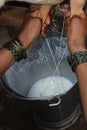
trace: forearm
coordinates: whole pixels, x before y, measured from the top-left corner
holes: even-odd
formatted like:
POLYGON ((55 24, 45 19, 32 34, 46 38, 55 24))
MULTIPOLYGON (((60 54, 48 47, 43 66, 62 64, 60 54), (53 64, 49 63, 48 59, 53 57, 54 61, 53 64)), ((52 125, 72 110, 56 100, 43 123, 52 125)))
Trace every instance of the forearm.
POLYGON ((80 65, 76 67, 76 73, 78 81, 80 92, 82 104, 84 115, 86 123, 87 123, 87 63, 82 63, 84 64, 80 64, 80 65))
MULTIPOLYGON (((23 27, 21 31, 21 32, 18 37, 22 43, 25 49, 27 49, 31 46, 31 42, 32 44, 35 39, 36 39, 40 32, 41 26, 41 21, 39 19, 35 18, 31 19, 29 19, 25 25, 23 27)), ((9 51, 7 48, 2 48, 0 51, 0 77, 12 64, 13 66, 13 62, 14 63, 16 59, 13 55, 10 49, 9 51)))
POLYGON ((72 54, 70 58, 70 59, 72 62, 71 66, 75 67, 74 68, 74 70, 77 76, 79 87, 81 99, 82 107, 83 109, 86 122, 87 124, 87 67, 86 56, 87 56, 85 52, 87 52, 87 50, 85 46, 85 42, 87 31, 86 32, 87 28, 86 29, 87 25, 87 19, 85 13, 84 15, 84 11, 80 17, 76 16, 71 19, 68 29, 68 47, 70 51, 71 55, 72 54), (77 56, 75 55, 76 53, 77 55, 77 56), (81 52, 83 53, 80 53, 81 52))
POLYGON ((87 36, 87 17, 84 11, 82 10, 85 4, 86 0, 72 0, 70 1, 71 11, 71 16, 72 16, 70 20, 70 22, 68 22, 68 47, 70 51, 71 55, 70 54, 69 62, 71 66, 75 72, 76 73, 79 86, 80 93, 82 106, 83 109, 86 122, 87 124, 87 50, 85 45, 85 41, 87 36))
POLYGON ((15 58, 10 51, 4 48, 3 47, 0 51, 0 77, 11 65, 15 62, 15 58))

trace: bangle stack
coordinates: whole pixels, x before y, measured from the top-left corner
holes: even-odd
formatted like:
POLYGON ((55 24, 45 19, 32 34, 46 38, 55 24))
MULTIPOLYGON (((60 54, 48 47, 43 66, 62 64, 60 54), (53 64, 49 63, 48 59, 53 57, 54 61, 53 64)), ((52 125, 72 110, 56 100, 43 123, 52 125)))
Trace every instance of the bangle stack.
POLYGON ((11 50, 11 52, 15 58, 18 63, 19 61, 26 58, 27 57, 26 53, 26 49, 24 47, 22 43, 18 38, 13 38, 15 39, 11 40, 4 45, 3 44, 3 48, 5 48, 9 50, 10 52, 11 50))
POLYGON ((83 63, 87 62, 87 51, 80 51, 78 52, 74 52, 76 53, 72 54, 68 57, 68 61, 71 67, 73 72, 74 72, 77 66, 83 63))

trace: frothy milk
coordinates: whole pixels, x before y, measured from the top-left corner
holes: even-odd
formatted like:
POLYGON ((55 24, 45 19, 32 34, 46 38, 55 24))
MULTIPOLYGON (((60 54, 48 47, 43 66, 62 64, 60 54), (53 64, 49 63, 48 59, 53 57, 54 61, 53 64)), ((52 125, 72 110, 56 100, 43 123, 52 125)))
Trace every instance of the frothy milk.
POLYGON ((37 81, 31 88, 28 94, 28 97, 39 97, 48 96, 60 94, 64 94, 72 88, 73 84, 72 82, 64 77, 60 76, 50 76, 45 78, 44 78, 37 81))

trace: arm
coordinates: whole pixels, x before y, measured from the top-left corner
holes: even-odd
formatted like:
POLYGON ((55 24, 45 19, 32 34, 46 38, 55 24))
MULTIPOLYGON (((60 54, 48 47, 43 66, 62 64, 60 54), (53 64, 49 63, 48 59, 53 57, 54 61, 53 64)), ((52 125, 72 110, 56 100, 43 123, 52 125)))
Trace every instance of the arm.
MULTIPOLYGON (((41 5, 39 9, 32 13, 31 12, 31 16, 29 12, 25 18, 24 17, 25 21, 24 24, 20 33, 18 37, 22 43, 25 49, 27 49, 31 46, 32 42, 36 39, 39 34, 41 30, 42 25, 43 25, 41 21, 45 20, 46 19, 51 8, 51 6, 49 5, 41 5), (41 15, 42 16, 39 16, 39 12, 41 15)), ((10 51, 6 48, 2 48, 0 51, 0 76, 15 62, 15 58, 12 54, 11 51, 10 51)), ((14 44, 13 42, 12 44, 14 44)))
MULTIPOLYGON (((41 23, 40 19, 34 18, 29 19, 29 17, 24 24, 20 33, 18 37, 22 42, 25 49, 28 49, 33 41, 36 39, 40 32, 41 27, 41 23)), ((12 51, 7 50, 9 49, 2 48, 0 51, 0 76, 15 62, 15 58, 11 52, 12 51)))
MULTIPOLYGON (((37 7, 35 11, 34 12, 32 11, 32 13, 30 15, 34 17, 40 17, 38 18, 42 19, 43 25, 42 23, 41 34, 42 35, 44 36, 46 34, 44 33, 46 28, 50 23, 50 18, 49 14, 53 6, 49 4, 50 5, 43 4, 45 5, 37 5, 37 7), (38 9, 38 7, 39 7, 39 8, 38 9)), ((31 3, 30 10, 32 10, 32 4, 31 3)))
POLYGON ((85 119, 86 124, 87 122, 87 63, 85 63, 80 65, 76 68, 76 72, 78 80, 80 93, 82 106, 85 119))
MULTIPOLYGON (((70 22, 68 26, 68 47, 70 51, 71 54, 74 54, 75 52, 79 53, 77 52, 83 51, 81 52, 87 51, 86 47, 85 46, 85 41, 87 34, 87 17, 84 13, 85 12, 82 12, 79 19, 78 16, 74 17, 74 15, 70 22)), ((81 98, 83 110, 86 122, 87 124, 87 62, 83 63, 82 63, 77 66, 76 65, 75 72, 77 76, 79 86, 81 98)))

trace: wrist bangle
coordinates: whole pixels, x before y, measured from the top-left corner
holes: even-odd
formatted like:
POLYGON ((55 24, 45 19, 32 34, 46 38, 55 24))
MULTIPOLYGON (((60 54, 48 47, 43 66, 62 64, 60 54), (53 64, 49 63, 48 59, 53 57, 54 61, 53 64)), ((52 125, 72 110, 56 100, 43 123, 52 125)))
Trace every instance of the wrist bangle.
POLYGON ((71 66, 73 72, 74 72, 76 67, 81 64, 87 62, 87 51, 78 51, 80 52, 76 52, 70 55, 68 58, 69 65, 71 66))
POLYGON ((26 49, 24 47, 22 43, 18 38, 13 38, 15 39, 11 40, 4 45, 3 44, 3 48, 7 48, 10 52, 11 50, 11 52, 15 58, 18 63, 19 61, 26 58, 27 57, 26 53, 26 49))

